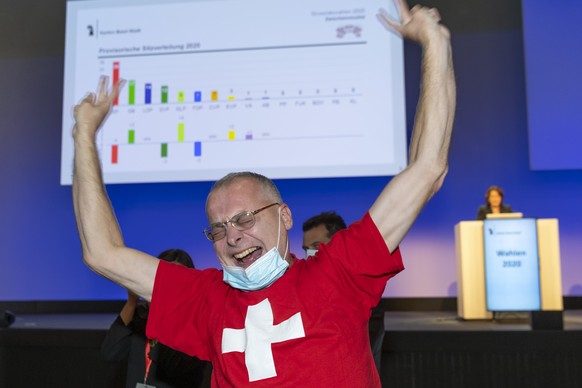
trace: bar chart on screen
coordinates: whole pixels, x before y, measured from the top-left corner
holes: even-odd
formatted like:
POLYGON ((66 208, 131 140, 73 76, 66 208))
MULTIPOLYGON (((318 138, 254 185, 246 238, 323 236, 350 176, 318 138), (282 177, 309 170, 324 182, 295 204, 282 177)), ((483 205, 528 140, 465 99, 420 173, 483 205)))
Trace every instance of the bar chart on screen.
POLYGON ((233 170, 254 170, 275 178, 393 175, 406 166, 402 42, 384 30, 374 19, 381 2, 361 7, 358 1, 299 1, 229 0, 221 2, 200 1, 158 2, 72 2, 68 3, 61 184, 70 184, 72 154, 70 107, 93 89, 99 75, 108 76, 111 82, 127 81, 97 138, 105 183, 213 180, 233 170))

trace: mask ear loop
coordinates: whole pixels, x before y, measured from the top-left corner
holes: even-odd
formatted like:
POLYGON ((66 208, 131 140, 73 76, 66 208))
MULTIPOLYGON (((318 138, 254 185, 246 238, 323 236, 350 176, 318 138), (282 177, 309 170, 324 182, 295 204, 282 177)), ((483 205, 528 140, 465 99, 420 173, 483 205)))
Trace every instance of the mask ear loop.
MULTIPOLYGON (((280 216, 281 205, 279 205, 278 210, 278 239, 276 247, 277 251, 279 251, 280 236, 281 224, 281 214, 280 216)), ((288 252, 289 246, 289 240, 287 240, 286 248, 285 253, 283 257, 283 260, 286 260, 286 256, 288 252)))

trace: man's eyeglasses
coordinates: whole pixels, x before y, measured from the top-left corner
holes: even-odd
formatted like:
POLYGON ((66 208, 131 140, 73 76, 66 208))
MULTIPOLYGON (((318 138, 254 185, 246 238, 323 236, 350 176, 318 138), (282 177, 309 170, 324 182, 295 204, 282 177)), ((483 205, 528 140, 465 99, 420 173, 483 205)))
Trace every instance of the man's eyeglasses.
POLYGON ((227 225, 229 224, 237 230, 241 231, 249 229, 254 226, 256 220, 255 215, 264 210, 275 205, 281 205, 278 203, 273 203, 269 205, 253 211, 245 211, 237 214, 225 222, 215 223, 205 228, 203 232, 208 239, 209 240, 214 242, 226 237, 227 225))

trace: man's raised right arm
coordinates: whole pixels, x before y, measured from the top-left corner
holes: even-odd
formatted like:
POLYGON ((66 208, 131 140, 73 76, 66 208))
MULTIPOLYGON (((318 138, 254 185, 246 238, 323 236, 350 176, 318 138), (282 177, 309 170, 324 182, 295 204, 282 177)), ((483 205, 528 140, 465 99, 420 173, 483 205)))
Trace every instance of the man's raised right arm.
POLYGON ((142 252, 125 247, 121 232, 103 183, 102 174, 96 143, 96 133, 108 114, 112 104, 123 84, 114 85, 110 92, 107 89, 107 77, 100 78, 97 95, 90 94, 74 108, 75 124, 73 130, 74 144, 75 148, 73 182, 72 186, 75 215, 82 247, 83 259, 87 266, 97 273, 132 291, 147 300, 151 300, 155 275, 158 263, 157 259, 142 252))

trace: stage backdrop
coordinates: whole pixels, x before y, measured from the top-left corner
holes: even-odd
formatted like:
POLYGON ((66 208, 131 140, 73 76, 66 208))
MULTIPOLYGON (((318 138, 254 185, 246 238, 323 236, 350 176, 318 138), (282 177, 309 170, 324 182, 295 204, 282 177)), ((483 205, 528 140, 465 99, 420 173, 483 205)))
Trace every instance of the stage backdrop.
MULTIPOLYGON (((582 238, 582 205, 582 170, 530 172, 529 164, 521 8, 518 0, 472 1, 443 1, 428 2, 440 8, 445 23, 451 27, 458 88, 458 108, 450 160, 450 171, 444 186, 426 208, 402 245, 407 269, 390 282, 385 292, 386 297, 443 297, 456 295, 456 271, 453 227, 457 222, 474 218, 488 186, 496 183, 506 190, 506 202, 527 216, 560 219, 563 289, 565 295, 582 296, 582 238)), ((70 187, 59 186, 65 6, 64 0, 4 0, 0 6, 0 193, 0 301, 121 299, 125 297, 124 290, 92 273, 83 264, 72 210, 70 187)), ((164 249, 178 247, 190 252, 199 268, 218 266, 211 245, 200 232, 205 225, 204 204, 211 183, 130 184, 109 186, 108 190, 128 245, 155 255, 164 249)), ((291 233, 292 251, 301 255, 301 222, 322 210, 337 210, 349 223, 359 219, 370 206, 389 178, 366 178, 282 180, 276 182, 293 213, 295 225, 291 233)), ((405 50, 407 117, 409 132, 412 125, 419 85, 420 49, 407 43, 405 50)), ((309 157, 300 149, 288 149, 298 157, 309 157)))

